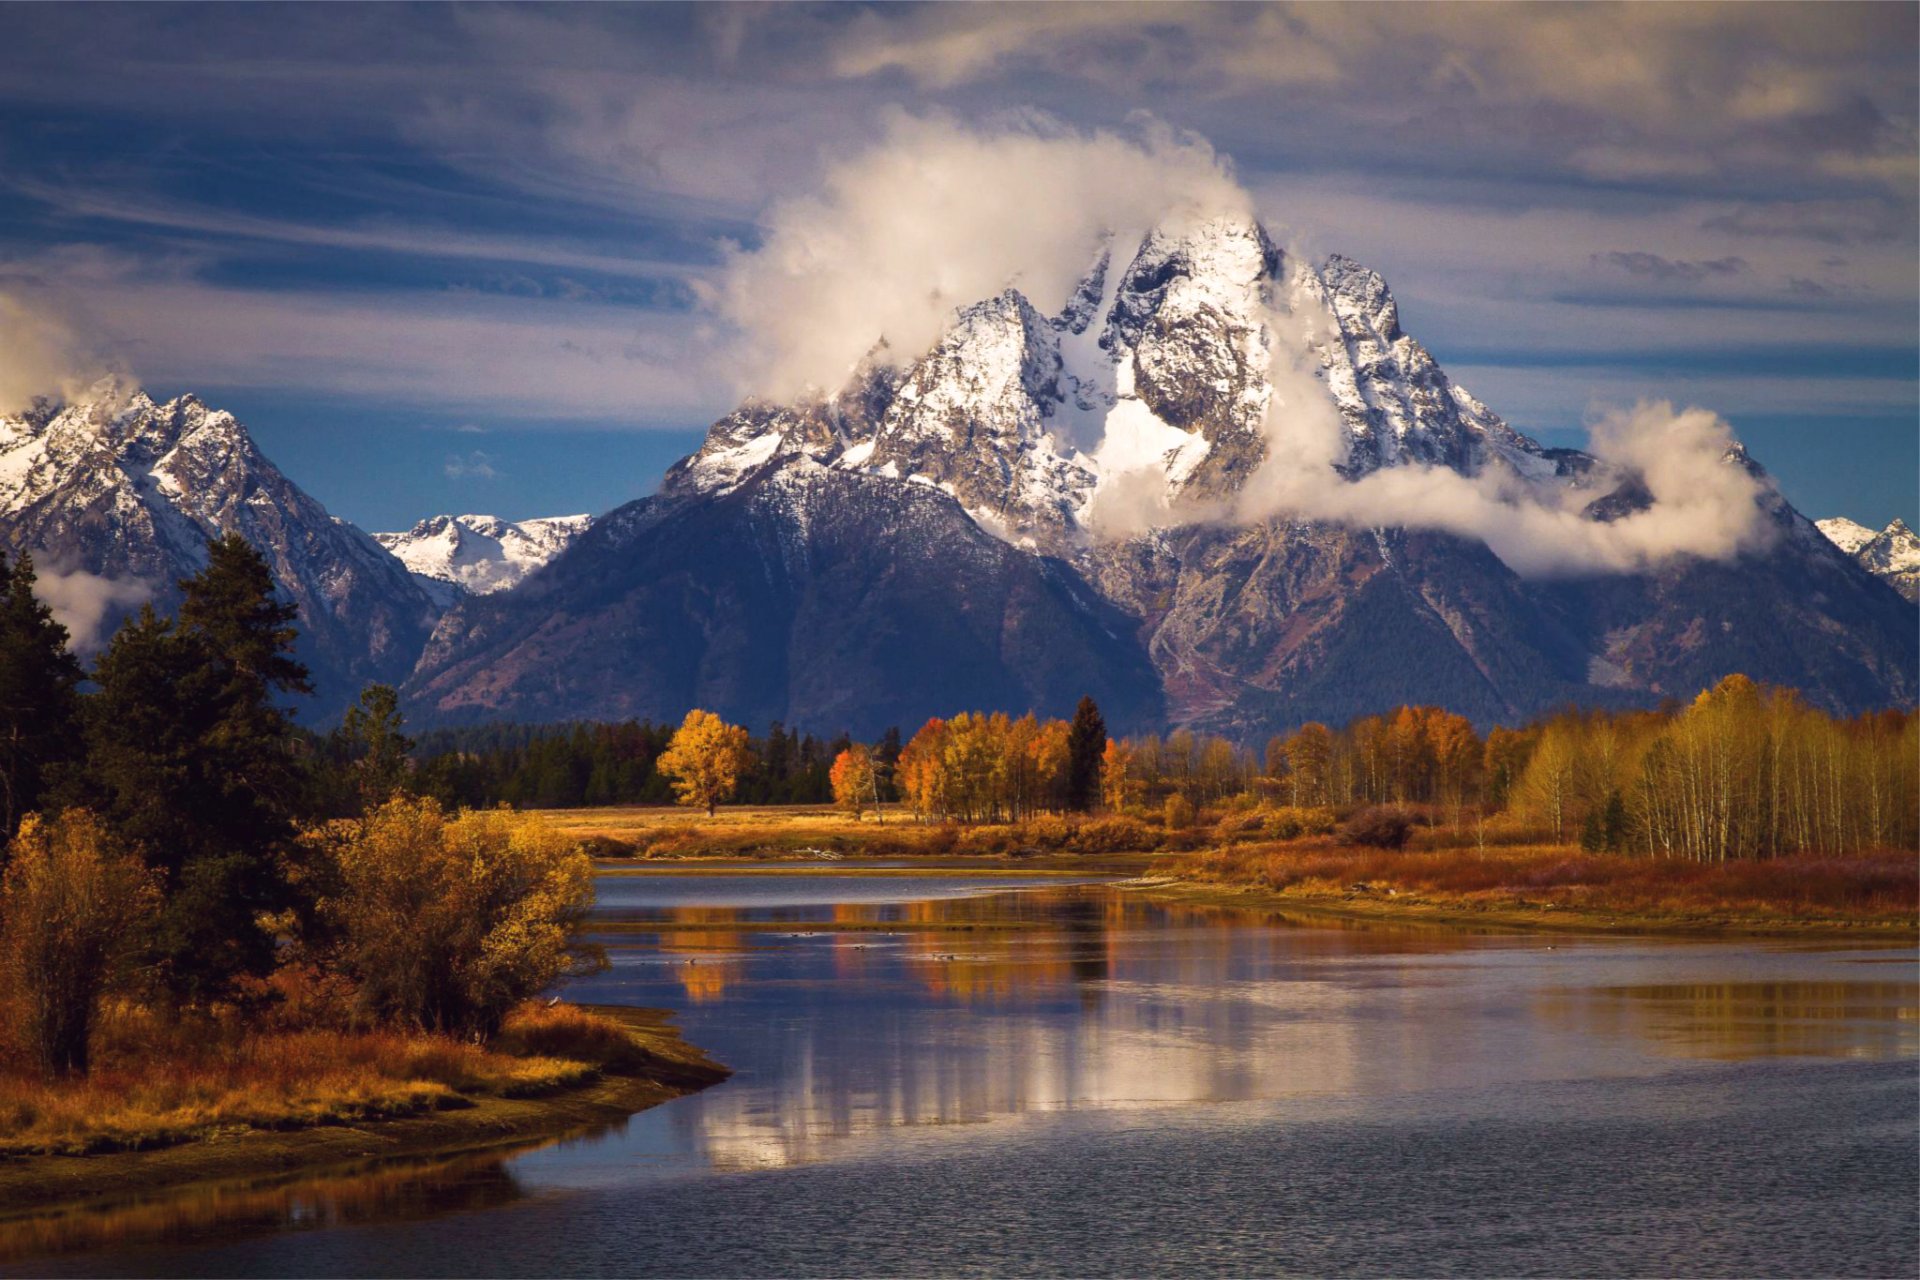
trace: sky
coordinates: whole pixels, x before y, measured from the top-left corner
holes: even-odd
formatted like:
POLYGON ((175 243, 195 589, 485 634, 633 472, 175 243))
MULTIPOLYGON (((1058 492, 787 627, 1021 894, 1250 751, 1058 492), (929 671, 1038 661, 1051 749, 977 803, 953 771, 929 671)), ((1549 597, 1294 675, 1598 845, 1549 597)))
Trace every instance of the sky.
POLYGON ((1920 257, 1916 247, 1920 10, 1911 5, 1080 5, 334 6, 0 6, 0 396, 102 362, 131 370, 158 397, 190 391, 239 415, 282 469, 336 513, 369 529, 393 529, 443 510, 516 517, 606 510, 646 492, 742 394, 734 305, 717 306, 774 217, 908 121, 1082 135, 1168 130, 1210 144, 1284 243, 1373 265, 1394 288, 1404 324, 1464 386, 1524 432, 1572 446, 1606 409, 1651 396, 1718 411, 1807 514, 1920 524, 1920 257))

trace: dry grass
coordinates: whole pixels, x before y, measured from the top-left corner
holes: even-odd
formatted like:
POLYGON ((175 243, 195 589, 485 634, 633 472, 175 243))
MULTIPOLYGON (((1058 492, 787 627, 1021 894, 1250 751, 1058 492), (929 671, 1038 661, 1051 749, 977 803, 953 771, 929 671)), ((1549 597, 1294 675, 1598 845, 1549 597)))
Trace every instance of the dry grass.
POLYGON ((1587 853, 1561 846, 1391 851, 1336 846, 1325 840, 1211 850, 1166 861, 1155 869, 1198 882, 1267 890, 1284 897, 1313 898, 1411 895, 1428 903, 1481 909, 1505 907, 1544 908, 1664 917, 1729 917, 1799 921, 1913 921, 1920 910, 1920 864, 1911 851, 1881 850, 1838 858, 1799 857, 1714 864, 1587 853))
POLYGON ((596 1077, 622 1032, 608 1022, 604 1033, 590 1033, 586 1026, 598 1019, 517 1013, 508 1028, 567 1024, 568 1035, 508 1035, 490 1048, 438 1036, 396 1031, 252 1030, 212 1019, 170 1024, 147 1010, 120 1004, 109 1009, 96 1035, 94 1071, 85 1080, 47 1081, 11 1062, 0 1063, 0 1155, 97 1152, 166 1146, 239 1129, 282 1129, 353 1123, 459 1105, 473 1097, 524 1097, 581 1084, 596 1077))
MULTIPOLYGON (((710 819, 701 811, 680 808, 635 806, 543 811, 542 816, 555 828, 572 837, 594 842, 590 851, 600 856, 632 856, 657 859, 706 858, 805 859, 825 853, 856 857, 997 857, 1017 854, 1143 852, 1165 847, 1166 834, 1131 818, 1089 818, 1044 814, 1022 823, 963 826, 951 823, 919 824, 905 807, 890 806, 883 823, 870 814, 860 820, 821 806, 724 806, 710 819)), ((1195 833, 1187 847, 1197 846, 1200 836, 1195 833)))

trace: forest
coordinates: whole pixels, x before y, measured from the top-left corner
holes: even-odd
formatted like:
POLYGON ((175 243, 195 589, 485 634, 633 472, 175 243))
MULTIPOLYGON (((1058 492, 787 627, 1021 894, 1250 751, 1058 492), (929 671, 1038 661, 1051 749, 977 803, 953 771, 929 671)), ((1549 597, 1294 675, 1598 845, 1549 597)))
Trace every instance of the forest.
MULTIPOLYGON (((871 763, 857 791, 929 820, 971 824, 1019 822, 1039 813, 1101 810, 1136 816, 1229 809, 1267 812, 1278 835, 1329 831, 1360 809, 1393 808, 1471 838, 1573 845, 1589 850, 1709 861, 1920 846, 1920 719, 1909 709, 1843 719, 1807 705, 1796 693, 1732 675, 1687 702, 1634 712, 1568 709, 1516 727, 1495 726, 1483 736, 1467 718, 1438 707, 1404 706, 1336 728, 1311 722, 1253 749, 1221 737, 1186 731, 1108 739, 1090 701, 1073 722, 978 710, 930 720, 903 743, 896 729, 871 745, 792 732, 778 722, 745 744, 728 801, 753 804, 848 802, 847 788, 834 788, 834 763, 851 754, 871 763)), ((540 807, 671 802, 675 789, 656 764, 673 739, 674 727, 631 721, 613 725, 498 726, 425 734, 417 748, 415 788, 448 804, 540 807)))

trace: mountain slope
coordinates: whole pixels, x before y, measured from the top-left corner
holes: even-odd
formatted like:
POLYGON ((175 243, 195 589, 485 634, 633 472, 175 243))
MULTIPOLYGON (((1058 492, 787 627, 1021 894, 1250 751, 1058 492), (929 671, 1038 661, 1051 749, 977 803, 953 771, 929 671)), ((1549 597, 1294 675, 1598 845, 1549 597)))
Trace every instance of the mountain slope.
POLYGON ((322 715, 343 706, 366 681, 400 682, 408 675, 437 611, 400 564, 362 531, 331 516, 263 456, 239 421, 189 395, 158 405, 142 390, 108 378, 68 405, 39 401, 20 417, 0 417, 0 541, 11 550, 31 550, 51 574, 78 571, 138 587, 165 608, 178 602, 177 581, 203 566, 207 541, 225 531, 238 532, 266 556, 280 589, 300 609, 301 657, 313 670, 316 691, 308 710, 322 715))
POLYGON ((1405 701, 1444 702, 1483 721, 1513 721, 1566 702, 1644 703, 1691 693, 1732 670, 1802 687, 1815 703, 1842 710, 1913 701, 1920 655, 1913 612, 1800 518, 1738 447, 1720 461, 1756 477, 1773 544, 1722 563, 1678 555, 1651 572, 1526 580, 1476 541, 1442 534, 1230 517, 1237 497, 1268 458, 1267 417, 1328 400, 1340 449, 1325 484, 1404 466, 1448 468, 1609 522, 1651 501, 1641 477, 1578 451, 1541 447, 1457 385, 1401 326, 1396 301, 1379 275, 1343 257, 1314 266, 1284 256, 1257 225, 1217 218, 1107 245, 1061 313, 1047 316, 1016 289, 958 310, 945 335, 920 356, 889 364, 885 346, 838 394, 787 405, 750 402, 713 425, 702 448, 670 470, 657 497, 621 510, 517 593, 462 604, 444 620, 408 693, 427 718, 493 712, 531 719, 639 708, 671 716, 696 703, 863 733, 968 706, 1056 708, 1091 690, 1122 725, 1163 706, 1166 719, 1253 739, 1311 717, 1338 719, 1405 701), (856 663, 816 631, 799 602, 832 598, 862 639, 856 663), (1274 325, 1297 327, 1308 364, 1283 383, 1271 375, 1274 325), (1054 604, 1008 624, 1009 582, 1036 574, 1022 598, 1054 604), (1069 661, 1037 667, 1029 626, 1065 647, 1069 661), (1002 621, 998 665, 983 663, 982 619, 1002 621))
POLYGON ((513 592, 466 601, 441 622, 408 691, 418 712, 433 720, 677 717, 695 704, 756 725, 776 719, 823 728, 915 727, 934 708, 1019 707, 1066 715, 1081 692, 1093 691, 1118 724, 1157 724, 1161 711, 1153 670, 1122 617, 1085 588, 1066 566, 1020 552, 981 530, 943 493, 801 462, 761 467, 720 492, 647 498, 607 515, 552 567, 513 592))

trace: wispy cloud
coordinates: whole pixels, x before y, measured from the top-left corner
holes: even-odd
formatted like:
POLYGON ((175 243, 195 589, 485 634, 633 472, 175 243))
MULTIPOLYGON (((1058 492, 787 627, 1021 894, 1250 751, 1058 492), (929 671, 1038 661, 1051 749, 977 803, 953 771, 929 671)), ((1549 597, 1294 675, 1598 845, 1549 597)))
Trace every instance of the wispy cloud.
POLYGON ((1738 256, 1699 260, 1680 260, 1642 251, 1611 251, 1590 256, 1593 265, 1613 268, 1631 275, 1662 281, 1696 282, 1715 277, 1729 277, 1744 273, 1748 267, 1747 260, 1738 256))
POLYGON ((500 473, 493 464, 493 456, 483 451, 476 450, 463 455, 448 455, 442 469, 447 479, 456 481, 467 480, 490 481, 499 479, 500 473))

